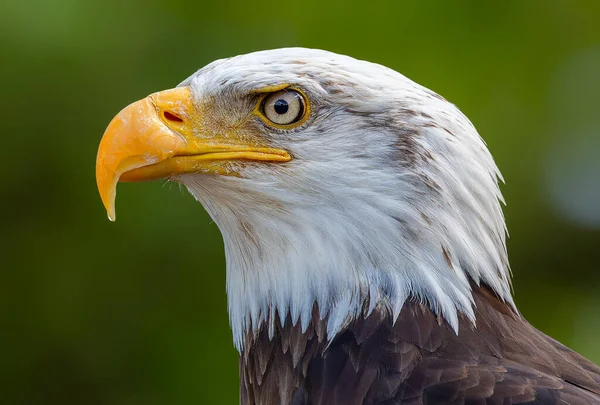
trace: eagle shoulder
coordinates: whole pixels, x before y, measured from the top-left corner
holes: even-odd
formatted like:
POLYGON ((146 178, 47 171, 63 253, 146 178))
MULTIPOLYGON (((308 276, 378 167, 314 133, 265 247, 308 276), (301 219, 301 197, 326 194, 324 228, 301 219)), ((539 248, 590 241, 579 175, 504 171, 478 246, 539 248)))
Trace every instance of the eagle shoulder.
POLYGON ((496 297, 492 291, 483 286, 474 288, 476 312, 476 328, 466 319, 461 320, 458 336, 448 325, 425 306, 415 300, 407 301, 395 324, 386 310, 377 308, 367 317, 355 320, 329 344, 325 338, 325 320, 320 319, 316 307, 310 327, 304 332, 297 326, 292 326, 289 316, 284 325, 278 324, 271 340, 266 329, 248 339, 240 359, 241 401, 242 405, 388 405, 411 404, 600 404, 600 368, 588 360, 537 330, 496 297))

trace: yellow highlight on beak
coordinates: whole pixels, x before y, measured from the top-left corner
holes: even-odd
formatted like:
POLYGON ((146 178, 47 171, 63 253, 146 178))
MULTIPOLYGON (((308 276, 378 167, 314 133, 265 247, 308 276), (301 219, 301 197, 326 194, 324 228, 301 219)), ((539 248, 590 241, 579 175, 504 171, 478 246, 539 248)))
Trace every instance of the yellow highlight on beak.
POLYGON ((226 144, 221 137, 202 137, 202 128, 193 128, 193 123, 202 122, 194 105, 189 87, 182 87, 155 93, 126 107, 111 121, 104 134, 99 146, 96 164, 96 177, 98 189, 110 220, 115 221, 115 208, 116 186, 119 181, 141 181, 172 177, 180 174, 198 172, 211 172, 217 174, 223 174, 215 164, 215 161, 240 159, 277 162, 288 162, 292 157, 284 150, 236 144, 232 144, 229 138, 226 144))

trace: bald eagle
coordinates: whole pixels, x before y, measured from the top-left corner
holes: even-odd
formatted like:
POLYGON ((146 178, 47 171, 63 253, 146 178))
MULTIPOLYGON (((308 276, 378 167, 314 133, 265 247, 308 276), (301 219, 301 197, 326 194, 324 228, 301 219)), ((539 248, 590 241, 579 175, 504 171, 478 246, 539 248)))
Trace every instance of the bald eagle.
POLYGON ((165 178, 183 184, 212 217, 222 233, 225 247, 228 306, 234 344, 240 355, 240 402, 245 405, 538 404, 600 404, 600 368, 531 326, 519 313, 511 296, 510 273, 505 243, 506 231, 498 182, 502 177, 487 148, 470 121, 444 98, 387 67, 320 50, 293 48, 258 52, 212 62, 174 88, 153 94, 124 108, 110 123, 100 143, 96 166, 97 184, 110 219, 115 220, 116 182, 165 178))

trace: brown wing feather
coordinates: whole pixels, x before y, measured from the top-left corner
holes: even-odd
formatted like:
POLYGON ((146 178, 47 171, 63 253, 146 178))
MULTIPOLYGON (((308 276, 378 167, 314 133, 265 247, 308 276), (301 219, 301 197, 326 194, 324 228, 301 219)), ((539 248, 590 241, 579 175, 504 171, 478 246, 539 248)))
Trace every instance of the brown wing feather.
POLYGON ((248 338, 250 343, 241 356, 241 404, 246 405, 329 405, 471 404, 600 404, 600 368, 534 328, 502 302, 487 287, 474 287, 474 296, 477 310, 476 329, 462 319, 459 336, 430 311, 416 302, 407 302, 395 324, 385 310, 375 310, 369 317, 355 321, 328 346, 324 339, 324 321, 320 320, 315 308, 312 324, 304 334, 298 327, 291 327, 289 317, 284 326, 278 325, 274 339, 270 341, 266 330, 248 338))

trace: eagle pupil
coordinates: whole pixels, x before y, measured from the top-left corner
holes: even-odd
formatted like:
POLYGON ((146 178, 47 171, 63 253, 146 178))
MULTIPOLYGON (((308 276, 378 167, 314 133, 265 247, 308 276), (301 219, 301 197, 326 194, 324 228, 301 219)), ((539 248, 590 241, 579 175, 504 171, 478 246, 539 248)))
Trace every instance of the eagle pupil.
POLYGON ((275 112, 281 115, 286 114, 289 108, 289 107, 288 103, 284 100, 282 99, 278 99, 274 104, 274 106, 275 112))

